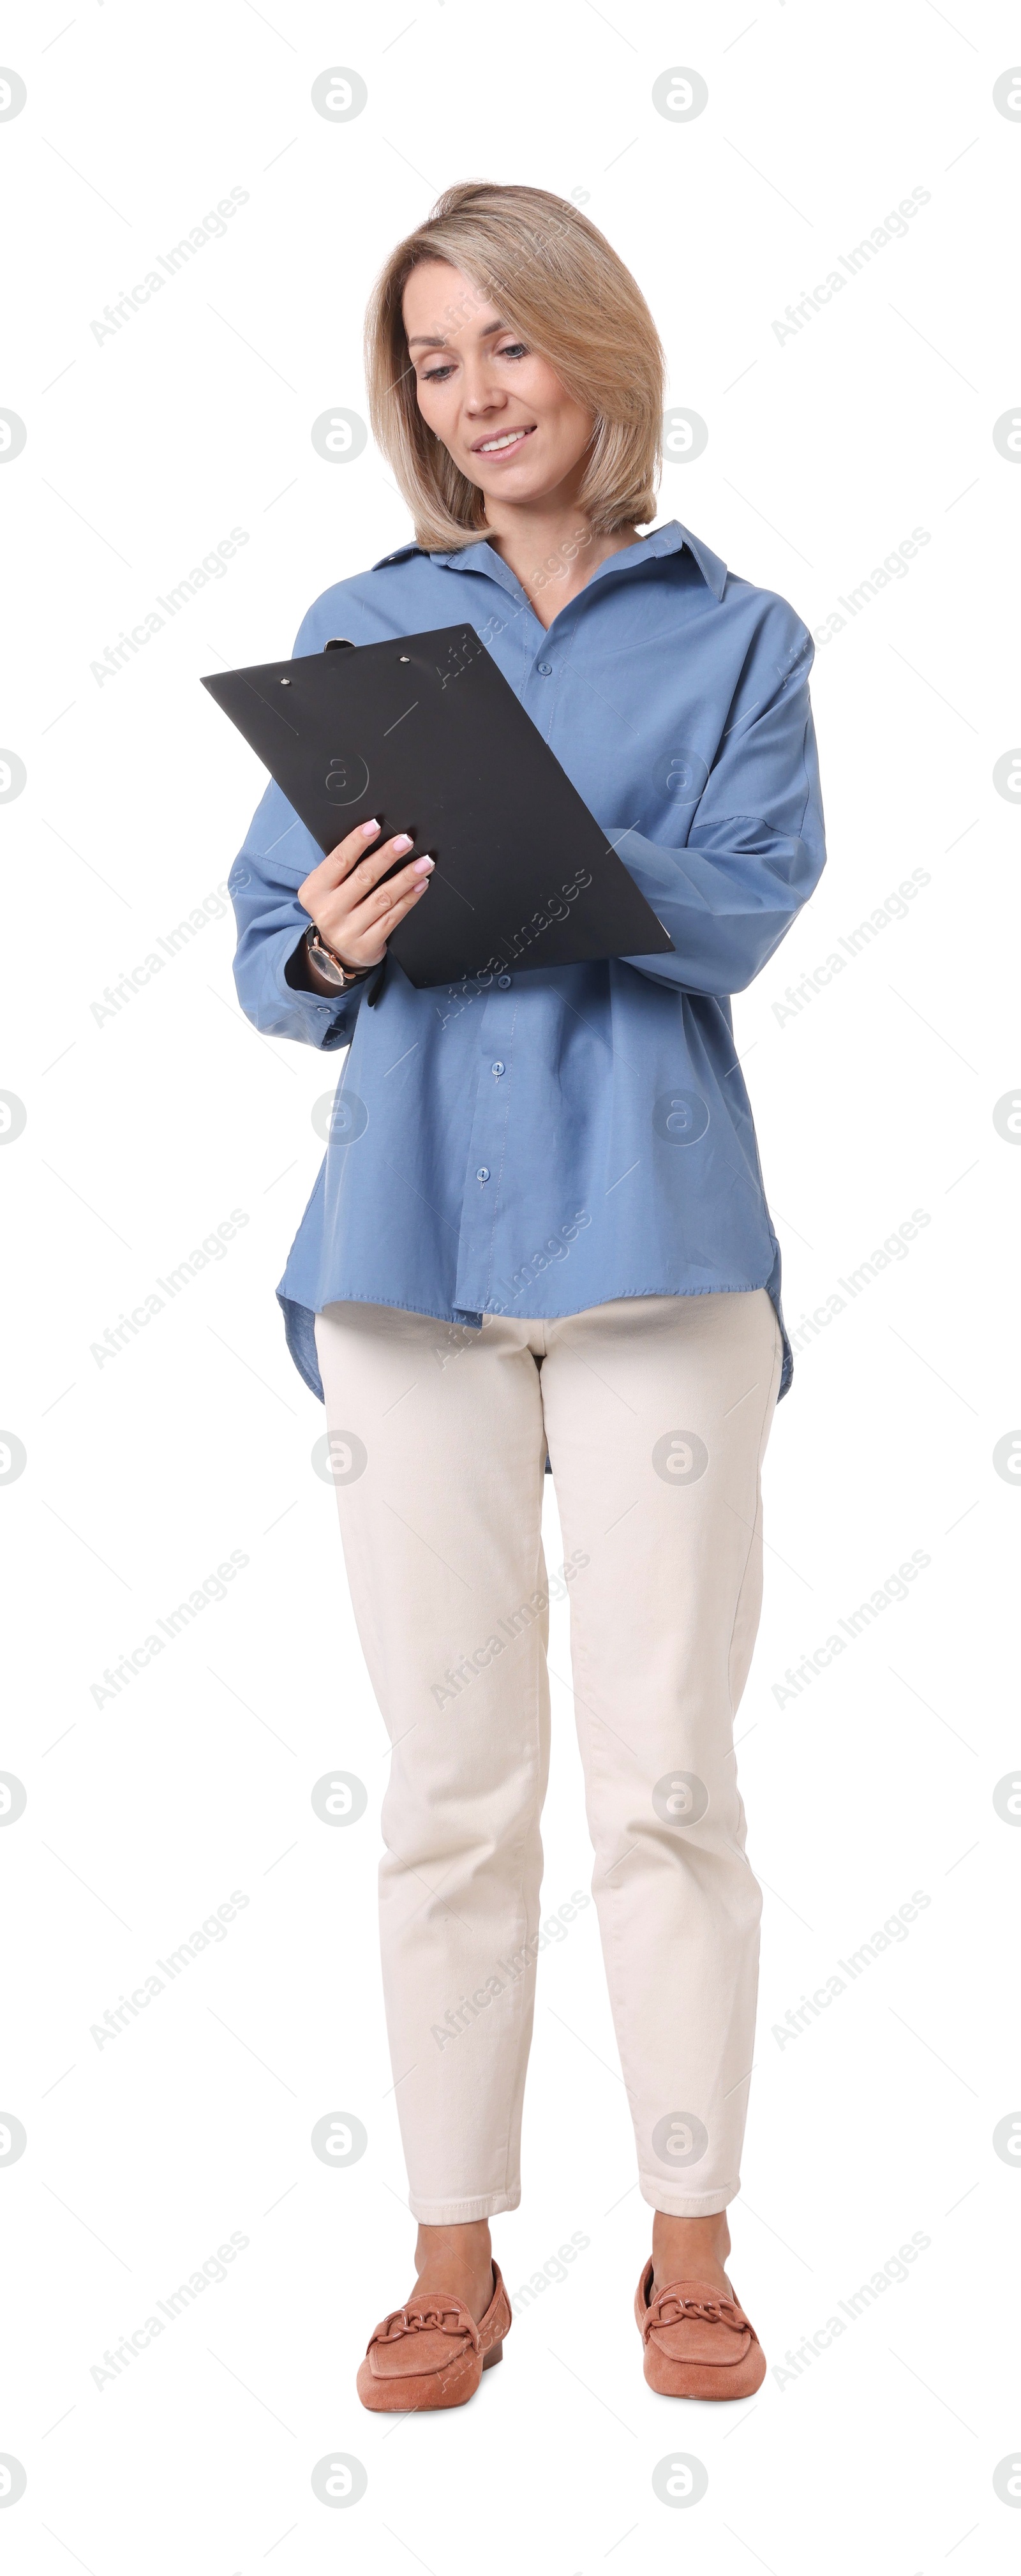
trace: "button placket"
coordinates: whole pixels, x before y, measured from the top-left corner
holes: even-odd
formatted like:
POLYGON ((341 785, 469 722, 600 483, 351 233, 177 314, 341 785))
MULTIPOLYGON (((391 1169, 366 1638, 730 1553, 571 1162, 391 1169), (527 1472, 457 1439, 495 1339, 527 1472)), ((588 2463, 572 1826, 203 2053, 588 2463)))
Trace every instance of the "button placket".
POLYGON ((484 1020, 478 1031, 476 1093, 470 1134, 457 1263, 457 1305, 483 1311, 492 1273, 493 1247, 500 1216, 500 1177, 503 1167, 511 1088, 510 1080, 513 1026, 516 1007, 492 991, 484 1004, 484 1020))

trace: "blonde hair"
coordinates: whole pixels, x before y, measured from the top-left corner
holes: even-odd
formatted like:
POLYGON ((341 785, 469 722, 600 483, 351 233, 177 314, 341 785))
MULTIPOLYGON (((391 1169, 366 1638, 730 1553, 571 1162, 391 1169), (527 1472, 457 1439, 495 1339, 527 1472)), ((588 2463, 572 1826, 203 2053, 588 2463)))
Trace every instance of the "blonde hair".
MULTIPOLYGON (((569 393, 594 415, 594 427, 578 509, 601 534, 654 519, 660 465, 666 357, 649 309, 630 271, 595 226, 570 202, 536 187, 468 182, 445 191, 429 217, 392 252, 372 292, 365 323, 365 366, 371 426, 410 510, 418 544, 429 551, 456 549, 476 540, 486 521, 482 492, 464 475, 421 414, 402 316, 403 290, 414 267, 440 259, 463 271, 480 296, 494 301, 503 319, 552 365, 569 393)), ((470 310, 464 299, 444 317, 452 325, 470 310)))

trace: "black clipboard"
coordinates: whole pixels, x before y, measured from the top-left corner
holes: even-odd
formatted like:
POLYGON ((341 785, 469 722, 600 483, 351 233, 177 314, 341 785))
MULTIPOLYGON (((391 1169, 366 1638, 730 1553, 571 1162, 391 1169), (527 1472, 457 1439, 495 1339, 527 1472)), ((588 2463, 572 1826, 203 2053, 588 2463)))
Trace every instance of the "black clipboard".
POLYGON ((671 953, 674 945, 472 626, 463 624, 357 647, 338 637, 319 654, 203 677, 203 684, 258 755, 324 854, 362 821, 378 815, 384 837, 405 830, 415 836, 399 867, 428 852, 436 862, 428 893, 393 933, 388 948, 415 987, 609 958, 671 953))

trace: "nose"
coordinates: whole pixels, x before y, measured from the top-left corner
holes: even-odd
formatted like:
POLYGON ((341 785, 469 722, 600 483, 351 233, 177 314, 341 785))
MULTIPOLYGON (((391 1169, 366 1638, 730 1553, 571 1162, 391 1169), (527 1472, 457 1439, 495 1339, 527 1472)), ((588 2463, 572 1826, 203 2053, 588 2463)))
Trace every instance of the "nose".
POLYGON ((494 407, 505 407, 507 399, 506 389, 498 383, 488 379, 485 362, 476 360, 475 365, 466 367, 465 386, 465 409, 472 416, 494 407))

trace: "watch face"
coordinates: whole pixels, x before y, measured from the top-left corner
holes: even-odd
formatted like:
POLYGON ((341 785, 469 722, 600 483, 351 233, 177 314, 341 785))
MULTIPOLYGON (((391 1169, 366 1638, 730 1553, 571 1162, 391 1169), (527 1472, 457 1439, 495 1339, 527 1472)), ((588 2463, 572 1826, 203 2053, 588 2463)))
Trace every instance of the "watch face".
POLYGON ((310 953, 319 971, 325 979, 341 987, 345 980, 344 970, 340 968, 322 941, 317 929, 307 935, 307 942, 310 953))

